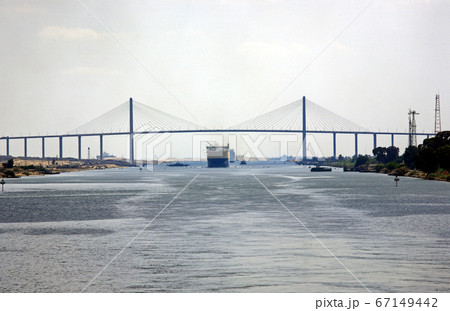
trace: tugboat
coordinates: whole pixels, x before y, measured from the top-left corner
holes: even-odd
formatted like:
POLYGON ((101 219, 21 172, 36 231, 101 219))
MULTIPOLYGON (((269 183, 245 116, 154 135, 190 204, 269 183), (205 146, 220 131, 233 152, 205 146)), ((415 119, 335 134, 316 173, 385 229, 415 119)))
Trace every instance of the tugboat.
POLYGON ((310 171, 313 172, 328 172, 332 171, 332 168, 330 167, 324 167, 317 165, 316 166, 311 168, 310 171))
POLYGON ((189 166, 189 164, 178 162, 173 163, 167 164, 167 166, 176 167, 184 167, 189 166))

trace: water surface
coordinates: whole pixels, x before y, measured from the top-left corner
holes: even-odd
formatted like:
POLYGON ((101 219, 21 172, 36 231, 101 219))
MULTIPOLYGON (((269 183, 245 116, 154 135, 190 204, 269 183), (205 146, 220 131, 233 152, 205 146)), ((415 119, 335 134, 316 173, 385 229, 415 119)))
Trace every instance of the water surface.
POLYGON ((0 193, 0 292, 79 292, 107 265, 102 274, 85 290, 89 292, 365 292, 362 284, 373 292, 448 292, 450 272, 450 183, 401 177, 398 188, 390 175, 346 173, 336 171, 315 173, 296 165, 275 165, 264 167, 250 166, 225 169, 211 169, 195 167, 177 168, 158 168, 153 172, 134 168, 82 172, 7 180, 4 193, 0 193), (109 265, 112 259, 153 219, 152 223, 109 265), (197 178, 168 207, 163 209, 198 173, 197 178), (283 203, 284 207, 254 178, 253 174, 283 203))

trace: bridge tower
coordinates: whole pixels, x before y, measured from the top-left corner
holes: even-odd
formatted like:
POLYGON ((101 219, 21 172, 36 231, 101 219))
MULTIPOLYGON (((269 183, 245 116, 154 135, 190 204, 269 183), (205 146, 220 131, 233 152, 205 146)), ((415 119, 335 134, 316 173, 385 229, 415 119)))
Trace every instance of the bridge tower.
POLYGON ((135 163, 134 156, 134 137, 133 116, 133 100, 134 99, 130 98, 129 103, 129 108, 130 126, 129 139, 130 157, 130 161, 133 165, 135 163))
POLYGON ((441 95, 437 94, 435 100, 435 133, 437 133, 441 131, 441 125, 440 108, 440 96, 441 95))
POLYGON ((408 114, 409 116, 409 146, 415 146, 417 147, 416 127, 416 123, 415 116, 416 115, 420 114, 418 113, 414 110, 412 110, 410 109, 408 114))
POLYGON ((303 96, 302 103, 302 161, 305 161, 307 156, 307 152, 306 135, 306 100, 305 96, 303 96))

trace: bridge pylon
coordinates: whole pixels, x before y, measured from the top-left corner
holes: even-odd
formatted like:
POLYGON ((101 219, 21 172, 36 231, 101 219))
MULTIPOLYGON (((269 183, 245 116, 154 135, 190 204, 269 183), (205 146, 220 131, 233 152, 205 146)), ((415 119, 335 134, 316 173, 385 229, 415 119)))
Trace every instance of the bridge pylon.
POLYGON ((133 165, 135 163, 134 154, 134 136, 133 117, 133 100, 130 96, 129 103, 129 109, 130 125, 129 130, 130 128, 129 137, 129 146, 130 152, 130 161, 133 165))
POLYGON ((306 135, 306 100, 305 96, 303 96, 302 103, 302 160, 306 160, 307 153, 306 135))

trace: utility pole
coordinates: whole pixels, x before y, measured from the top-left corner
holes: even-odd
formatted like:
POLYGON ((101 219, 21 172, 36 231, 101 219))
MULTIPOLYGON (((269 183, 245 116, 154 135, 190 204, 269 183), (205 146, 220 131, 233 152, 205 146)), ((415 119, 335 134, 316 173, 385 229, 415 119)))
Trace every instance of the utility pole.
POLYGON ((408 112, 409 118, 409 146, 413 146, 417 147, 416 127, 416 124, 415 115, 419 115, 419 113, 418 113, 414 110, 409 109, 409 114, 408 112))
POLYGON ((435 133, 439 133, 441 130, 441 125, 440 108, 440 96, 441 95, 437 94, 435 100, 435 133))

